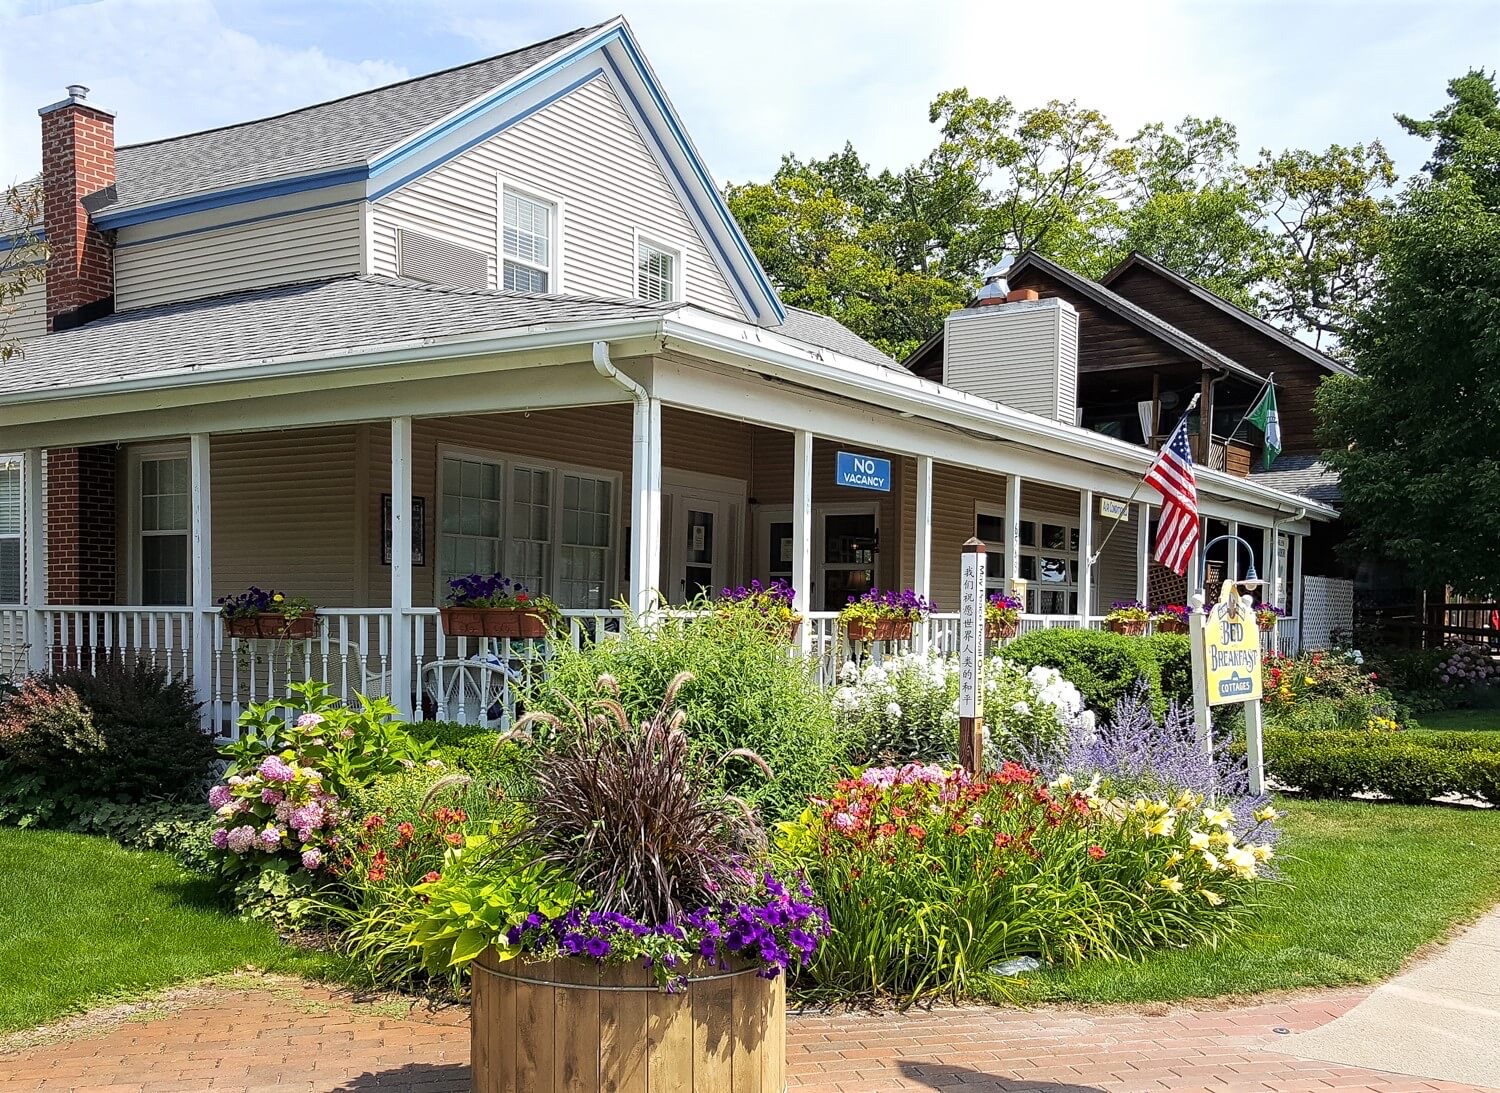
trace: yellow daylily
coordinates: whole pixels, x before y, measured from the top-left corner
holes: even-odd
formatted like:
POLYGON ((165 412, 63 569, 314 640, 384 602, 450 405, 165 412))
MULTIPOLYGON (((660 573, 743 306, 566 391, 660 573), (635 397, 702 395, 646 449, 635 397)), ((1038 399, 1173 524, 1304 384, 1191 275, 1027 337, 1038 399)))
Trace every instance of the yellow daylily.
POLYGON ((1224 866, 1216 855, 1209 851, 1205 850, 1202 854, 1203 860, 1208 869, 1215 872, 1220 870, 1224 866))
POLYGON ((1274 855, 1274 848, 1269 844, 1258 844, 1250 847, 1250 851, 1257 862, 1268 862, 1274 855))
POLYGON ((1171 867, 1180 864, 1184 859, 1184 855, 1179 851, 1174 850, 1168 856, 1166 860, 1166 866, 1171 867))
POLYGON ((1182 893, 1184 886, 1180 879, 1175 876, 1163 877, 1158 886, 1162 889, 1177 894, 1182 893))
POLYGON ((1168 814, 1158 817, 1148 825, 1147 830, 1148 835, 1163 837, 1170 836, 1175 828, 1176 819, 1175 815, 1169 812, 1168 814))
POLYGON ((1192 849, 1202 851, 1207 851, 1210 845, 1210 837, 1207 833, 1195 830, 1190 833, 1189 844, 1192 849))
POLYGON ((1200 889, 1199 893, 1210 906, 1220 906, 1223 902, 1223 897, 1207 889, 1200 889))
POLYGON ((1206 824, 1223 829, 1227 829, 1233 821, 1233 813, 1230 808, 1222 809, 1203 809, 1203 817, 1206 824))
POLYGON ((1252 851, 1243 847, 1236 847, 1226 851, 1225 860, 1238 876, 1249 879, 1256 875, 1256 857, 1252 851))
POLYGON ((1279 813, 1271 805, 1266 805, 1255 811, 1254 818, 1257 822, 1269 822, 1279 818, 1279 813))

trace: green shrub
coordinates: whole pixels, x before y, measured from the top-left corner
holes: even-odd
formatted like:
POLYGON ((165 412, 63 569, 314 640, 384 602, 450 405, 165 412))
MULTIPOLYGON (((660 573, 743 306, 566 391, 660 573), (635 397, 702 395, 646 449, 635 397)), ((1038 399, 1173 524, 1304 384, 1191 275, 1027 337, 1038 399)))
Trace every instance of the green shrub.
POLYGON ((99 664, 96 673, 69 672, 28 680, 0 706, 0 820, 21 824, 66 826, 105 803, 136 803, 153 800, 183 801, 201 799, 215 755, 212 740, 200 730, 199 709, 187 682, 145 662, 121 663, 109 661, 99 664))
POLYGON ((1193 704, 1193 688, 1190 639, 1188 634, 1155 634, 1146 639, 1160 667, 1161 691, 1165 702, 1176 702, 1182 707, 1191 709, 1193 704))
POLYGON ((747 763, 732 764, 723 769, 728 789, 758 807, 769 822, 799 813, 810 794, 826 786, 830 772, 845 754, 834 727, 830 696, 819 686, 811 661, 788 655, 787 647, 761 626, 728 613, 658 620, 648 628, 628 621, 621 636, 574 648, 564 647, 525 697, 526 708, 568 718, 568 704, 585 705, 594 699, 599 676, 607 674, 617 681, 623 706, 634 725, 650 720, 660 709, 669 684, 680 671, 692 672, 694 679, 683 688, 677 705, 686 715, 686 728, 695 745, 718 756, 733 748, 747 748, 764 758, 775 774, 770 781, 747 763))
POLYGON ((408 726, 413 738, 430 746, 430 755, 440 760, 449 768, 474 773, 482 773, 491 767, 500 735, 496 730, 483 726, 459 722, 425 721, 408 726))
POLYGON ((1108 716, 1119 701, 1129 696, 1143 680, 1149 689, 1152 708, 1158 715, 1166 711, 1162 683, 1162 668, 1151 640, 1104 631, 1058 628, 1034 631, 1017 638, 1004 648, 1005 657, 1026 667, 1043 666, 1055 668, 1081 692, 1088 707, 1099 714, 1108 716))
POLYGON ((1268 728, 1265 742, 1268 773, 1280 783, 1314 797, 1345 797, 1364 792, 1382 793, 1401 803, 1420 803, 1450 793, 1481 797, 1492 803, 1500 803, 1500 751, 1473 749, 1467 733, 1396 733, 1349 730, 1301 731, 1268 728))

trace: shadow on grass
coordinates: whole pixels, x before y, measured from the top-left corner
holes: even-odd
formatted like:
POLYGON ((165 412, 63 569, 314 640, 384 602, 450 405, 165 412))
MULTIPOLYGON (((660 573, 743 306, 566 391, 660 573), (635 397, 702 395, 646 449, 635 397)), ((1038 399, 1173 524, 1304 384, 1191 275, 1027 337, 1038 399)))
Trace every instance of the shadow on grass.
POLYGON ((413 1063, 392 1069, 366 1073, 349 1079, 333 1089, 330 1093, 365 1093, 370 1090, 385 1093, 400 1093, 406 1091, 425 1093, 469 1093, 471 1077, 469 1065, 457 1063, 413 1063))
POLYGON ((1034 1079, 994 1076, 974 1067, 903 1059, 896 1062, 902 1078, 932 1089, 961 1089, 966 1093, 1019 1093, 1024 1090, 1039 1093, 1104 1093, 1101 1087, 1034 1079))
POLYGON ((222 891, 218 877, 195 873, 186 877, 157 883, 153 887, 163 898, 178 906, 199 911, 229 913, 230 905, 222 891))

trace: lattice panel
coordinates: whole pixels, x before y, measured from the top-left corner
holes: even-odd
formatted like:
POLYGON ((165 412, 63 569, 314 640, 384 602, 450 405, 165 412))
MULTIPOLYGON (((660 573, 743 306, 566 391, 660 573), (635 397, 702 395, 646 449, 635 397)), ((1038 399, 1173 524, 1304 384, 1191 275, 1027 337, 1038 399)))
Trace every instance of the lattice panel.
POLYGON ((1301 626, 1302 647, 1306 650, 1326 649, 1335 644, 1335 637, 1347 641, 1353 626, 1353 583, 1348 580, 1308 576, 1304 580, 1301 626))

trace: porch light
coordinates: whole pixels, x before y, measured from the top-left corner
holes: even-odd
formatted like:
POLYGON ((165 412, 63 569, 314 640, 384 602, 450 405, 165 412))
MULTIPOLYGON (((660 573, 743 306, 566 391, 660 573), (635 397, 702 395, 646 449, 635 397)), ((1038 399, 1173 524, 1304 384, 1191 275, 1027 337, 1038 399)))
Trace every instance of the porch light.
POLYGON ((1220 542, 1231 542, 1246 549, 1249 560, 1244 577, 1233 582, 1237 585, 1249 588, 1262 587, 1266 583, 1259 578, 1254 561, 1254 549, 1249 542, 1237 535, 1226 534, 1217 537, 1205 544, 1201 550, 1200 561, 1199 588, 1206 590, 1206 579, 1209 551, 1220 542))

